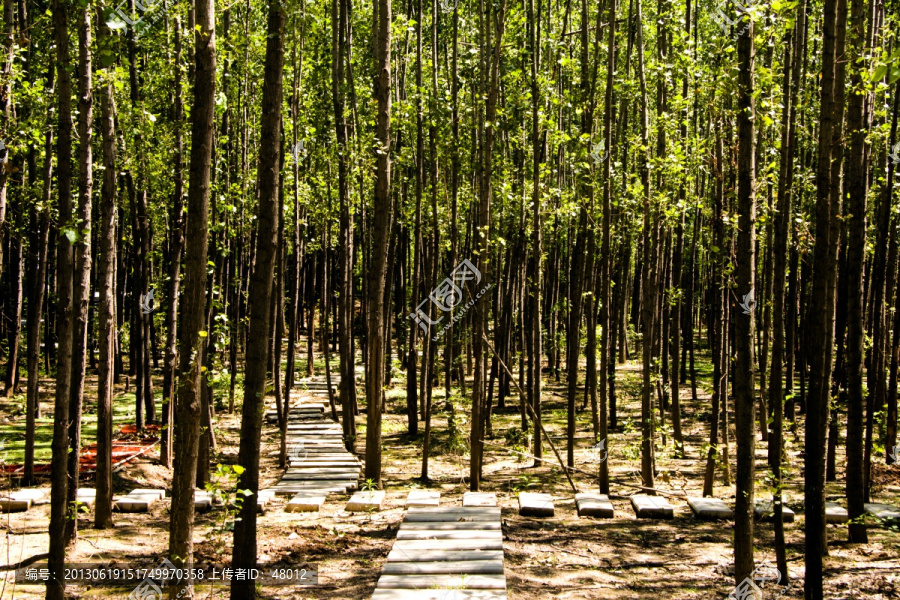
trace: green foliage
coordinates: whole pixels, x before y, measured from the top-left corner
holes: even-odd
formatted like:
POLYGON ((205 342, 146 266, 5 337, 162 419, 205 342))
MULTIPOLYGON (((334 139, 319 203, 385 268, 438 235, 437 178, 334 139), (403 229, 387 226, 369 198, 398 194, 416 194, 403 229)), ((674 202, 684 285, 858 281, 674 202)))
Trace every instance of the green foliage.
POLYGON ((248 489, 239 489, 238 480, 245 469, 240 465, 229 465, 217 464, 216 468, 205 487, 212 497, 214 505, 221 505, 223 509, 217 512, 214 522, 207 535, 207 541, 209 541, 216 559, 225 559, 230 554, 232 538, 231 534, 237 516, 241 510, 245 501, 253 502, 252 496, 253 492, 248 489))

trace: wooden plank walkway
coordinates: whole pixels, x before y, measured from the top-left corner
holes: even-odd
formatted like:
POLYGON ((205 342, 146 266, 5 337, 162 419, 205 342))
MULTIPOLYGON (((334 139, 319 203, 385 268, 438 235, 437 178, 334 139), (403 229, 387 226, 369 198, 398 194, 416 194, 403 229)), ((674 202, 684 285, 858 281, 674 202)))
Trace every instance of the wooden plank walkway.
MULTIPOLYGON (((345 493, 357 489, 361 466, 357 456, 347 451, 343 443, 341 426, 330 418, 330 409, 326 403, 311 401, 307 401, 291 407, 288 417, 287 434, 288 467, 284 473, 280 482, 268 490, 280 495, 320 497, 332 493, 345 493)), ((269 411, 266 416, 270 422, 277 422, 277 413, 269 411)), ((319 378, 307 382, 318 384, 319 378)))
POLYGON ((504 571, 500 511, 499 507, 409 507, 397 534, 397 538, 382 570, 372 600, 507 600, 506 581, 504 571))

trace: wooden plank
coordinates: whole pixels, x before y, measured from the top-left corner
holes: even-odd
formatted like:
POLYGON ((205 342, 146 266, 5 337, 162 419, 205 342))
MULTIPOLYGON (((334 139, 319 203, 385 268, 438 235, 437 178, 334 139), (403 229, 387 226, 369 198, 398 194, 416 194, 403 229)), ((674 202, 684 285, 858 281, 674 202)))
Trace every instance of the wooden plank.
POLYGON ((355 482, 359 480, 359 471, 347 473, 348 472, 312 473, 298 473, 286 474, 282 477, 282 481, 288 482, 301 481, 330 480, 352 481, 355 482))
POLYGON ((499 521, 490 522, 489 520, 482 522, 404 522, 401 526, 401 530, 501 530, 501 525, 499 521))
POLYGON ((502 532, 498 530, 459 530, 455 531, 451 530, 405 530, 402 526, 397 533, 397 540, 425 540, 429 539, 452 540, 502 540, 502 532))
POLYGON ((454 589, 429 589, 413 590, 399 589, 377 588, 371 600, 507 600, 507 594, 505 590, 490 590, 486 589, 480 590, 454 589))
POLYGON ((415 552, 409 553, 396 549, 392 549, 388 556, 388 562, 412 562, 459 561, 503 559, 503 550, 420 550, 415 552))
POLYGON ((502 558, 497 560, 451 561, 421 562, 389 562, 385 564, 382 571, 383 575, 397 574, 502 574, 504 570, 502 558))
POLYGON ((452 588, 487 589, 506 589, 505 576, 501 574, 449 575, 434 574, 436 575, 381 575, 377 585, 377 589, 391 588, 410 589, 428 589, 437 587, 452 588))
POLYGON ((412 551, 425 550, 502 550, 502 540, 497 539, 495 540, 397 540, 394 544, 394 548, 407 553, 412 551))
POLYGON ((447 521, 499 521, 501 512, 499 507, 446 508, 418 507, 412 507, 408 511, 404 520, 410 522, 447 521))
POLYGON ((326 474, 330 473, 345 474, 358 474, 360 469, 357 467, 323 467, 307 468, 297 465, 288 468, 284 475, 285 476, 296 474, 308 475, 311 474, 326 474))

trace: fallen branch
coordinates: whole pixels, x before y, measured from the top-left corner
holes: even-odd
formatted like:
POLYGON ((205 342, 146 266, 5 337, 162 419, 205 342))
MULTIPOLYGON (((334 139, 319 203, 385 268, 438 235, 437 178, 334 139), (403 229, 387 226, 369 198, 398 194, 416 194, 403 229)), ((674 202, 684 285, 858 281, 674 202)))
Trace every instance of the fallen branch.
POLYGON ((26 567, 32 564, 49 558, 49 553, 44 553, 27 558, 17 563, 0 566, 0 571, 8 571, 15 570, 26 567))

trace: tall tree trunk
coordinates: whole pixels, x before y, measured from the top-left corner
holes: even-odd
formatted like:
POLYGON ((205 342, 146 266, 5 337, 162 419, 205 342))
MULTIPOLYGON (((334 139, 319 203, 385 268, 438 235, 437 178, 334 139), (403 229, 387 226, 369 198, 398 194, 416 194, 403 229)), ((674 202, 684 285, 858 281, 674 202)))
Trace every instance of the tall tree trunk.
MULTIPOLYGON (((174 145, 174 185, 169 248, 169 276, 167 305, 165 318, 166 326, 166 343, 162 408, 162 419, 163 427, 160 451, 160 462, 169 469, 172 465, 172 438, 178 357, 177 351, 178 329, 178 313, 182 256, 184 245, 184 221, 183 198, 184 194, 183 167, 183 122, 184 118, 182 72, 182 28, 180 18, 176 18, 173 25, 175 50, 174 63, 174 100, 173 98, 175 140, 174 145)), ((230 344, 236 343, 236 331, 230 344)))
POLYGON ((531 405, 534 422, 532 430, 534 466, 540 466, 542 454, 541 431, 542 324, 541 305, 543 294, 541 208, 542 204, 541 183, 541 162, 543 151, 543 140, 540 128, 541 88, 538 76, 541 64, 541 29, 543 1, 537 0, 537 9, 535 13, 535 0, 527 0, 529 56, 531 71, 530 87, 531 91, 531 134, 532 156, 531 172, 532 196, 532 223, 528 269, 529 288, 528 295, 528 345, 529 349, 528 364, 528 401, 531 405))
MULTIPOLYGON (((31 247, 32 253, 36 254, 33 271, 35 275, 29 301, 27 374, 26 424, 23 477, 22 486, 29 486, 33 484, 34 476, 34 450, 36 419, 40 416, 39 389, 40 338, 45 292, 48 286, 48 248, 50 228, 49 206, 52 190, 52 167, 53 129, 49 110, 44 140, 45 160, 42 172, 43 183, 42 198, 44 207, 36 217, 38 232, 31 247)), ((53 94, 53 69, 51 56, 51 65, 48 69, 49 93, 53 94)), ((46 326, 49 331, 49 318, 46 326)))
POLYGON ((66 546, 65 528, 68 515, 68 485, 67 460, 69 445, 69 408, 72 378, 72 345, 74 330, 74 272, 74 258, 72 236, 73 209, 72 200, 72 81, 70 69, 71 60, 68 31, 69 15, 69 3, 65 0, 54 0, 53 5, 54 38, 56 49, 58 107, 57 176, 59 237, 57 245, 57 334, 58 346, 51 467, 51 502, 49 532, 49 552, 48 565, 50 573, 46 594, 47 600, 65 600, 64 566, 66 546))
MULTIPOLYGON (((490 284, 490 269, 489 265, 491 229, 490 208, 491 204, 493 151, 497 106, 499 95, 499 70, 506 13, 506 0, 502 0, 496 8, 479 0, 479 18, 481 27, 482 49, 481 79, 485 98, 480 160, 477 167, 479 188, 473 231, 473 245, 478 262, 477 266, 482 275, 482 287, 490 284)), ((470 467, 469 486, 472 491, 480 490, 483 456, 484 417, 486 412, 485 391, 486 380, 485 357, 488 314, 488 299, 485 293, 474 301, 473 356, 475 364, 472 401, 470 467)))
MULTIPOLYGON (((116 110, 113 80, 107 80, 101 90, 101 116, 100 123, 103 163, 104 167, 100 201, 99 320, 99 356, 97 410, 97 446, 96 499, 94 513, 94 528, 105 529, 112 526, 112 433, 113 417, 112 404, 113 394, 114 348, 116 329, 115 273, 117 248, 116 237, 117 154, 115 124, 116 110)), ((98 11, 98 47, 106 49, 111 40, 111 33, 98 11)))
POLYGON ((835 120, 836 88, 836 62, 843 53, 839 39, 846 13, 846 0, 825 0, 824 9, 821 90, 816 178, 816 213, 812 289, 807 317, 808 342, 805 351, 810 372, 806 415, 804 492, 806 505, 805 600, 822 600, 823 555, 826 551, 826 536, 824 482, 825 435, 829 413, 831 366, 831 341, 833 329, 834 297, 833 285, 838 239, 833 233, 833 223, 838 217, 840 198, 832 195, 833 134, 841 125, 835 120))
POLYGON ((640 131, 643 151, 639 158, 639 164, 643 201, 643 253, 642 260, 644 273, 641 278, 642 374, 641 427, 641 472, 643 485, 648 488, 654 488, 654 430, 651 400, 652 386, 651 380, 652 352, 652 308, 655 304, 651 286, 655 264, 652 248, 655 244, 655 233, 651 232, 651 195, 649 169, 648 103, 644 56, 642 0, 635 0, 635 19, 637 31, 638 61, 638 69, 641 97, 640 131))
MULTIPOLYGON (((192 128, 185 253, 184 302, 182 313, 183 329, 180 333, 179 364, 174 435, 174 462, 180 466, 173 471, 169 550, 170 559, 178 566, 193 563, 194 484, 196 478, 201 404, 200 400, 202 327, 204 322, 211 167, 214 128, 216 52, 215 43, 215 0, 197 0, 195 7, 195 61, 194 98, 191 112, 192 128)), ((194 597, 191 587, 187 582, 180 582, 169 589, 169 600, 194 597)))
MULTIPOLYGON (((753 351, 753 328, 755 311, 751 309, 744 314, 735 312, 734 322, 736 355, 734 371, 734 397, 737 455, 734 552, 735 560, 735 580, 738 584, 751 574, 754 568, 753 518, 754 504, 755 448, 754 413, 755 403, 753 351)), ((738 178, 737 201, 738 205, 737 260, 735 276, 736 291, 740 295, 752 293, 754 288, 756 203, 755 196, 755 139, 754 128, 755 110, 753 77, 755 56, 754 39, 754 24, 749 15, 742 19, 747 21, 747 31, 738 37, 737 44, 739 70, 738 75, 737 119, 738 127, 738 178)))
POLYGON ((364 476, 381 486, 381 430, 384 371, 384 321, 385 281, 387 270, 387 254, 392 215, 390 188, 391 166, 390 154, 391 142, 391 0, 377 0, 373 9, 374 65, 374 94, 378 108, 375 137, 376 149, 376 174, 374 191, 371 257, 368 270, 367 327, 367 357, 366 388, 367 410, 366 449, 364 476))
MULTIPOLYGON (((846 258, 847 328, 845 367, 847 397, 846 486, 849 522, 848 535, 850 543, 868 543, 867 528, 861 518, 865 513, 864 425, 863 421, 865 400, 864 373, 864 327, 863 274, 866 250, 867 175, 866 144, 867 129, 864 123, 864 114, 868 93, 855 92, 849 95, 847 117, 847 135, 849 142, 847 153, 845 187, 846 198, 847 252, 846 258)), ((861 83, 862 69, 868 49, 866 37, 867 13, 865 0, 851 0, 849 55, 852 64, 860 63, 860 68, 851 68, 850 90, 857 90, 861 83)))
MULTIPOLYGON (((250 315, 244 388, 244 403, 242 412, 239 463, 244 469, 239 480, 240 488, 252 492, 241 505, 234 529, 234 546, 232 564, 235 568, 255 569, 257 560, 256 497, 259 491, 259 457, 266 382, 270 304, 273 291, 273 278, 280 224, 279 213, 279 170, 281 147, 281 115, 282 109, 285 12, 281 0, 271 0, 269 7, 260 135, 261 140, 258 176, 259 201, 256 243, 256 261, 251 280, 249 306, 250 315)), ((232 597, 256 599, 256 585, 250 578, 246 580, 232 580, 231 588, 232 597)), ((279 368, 280 357, 275 356, 275 369, 279 368)))

